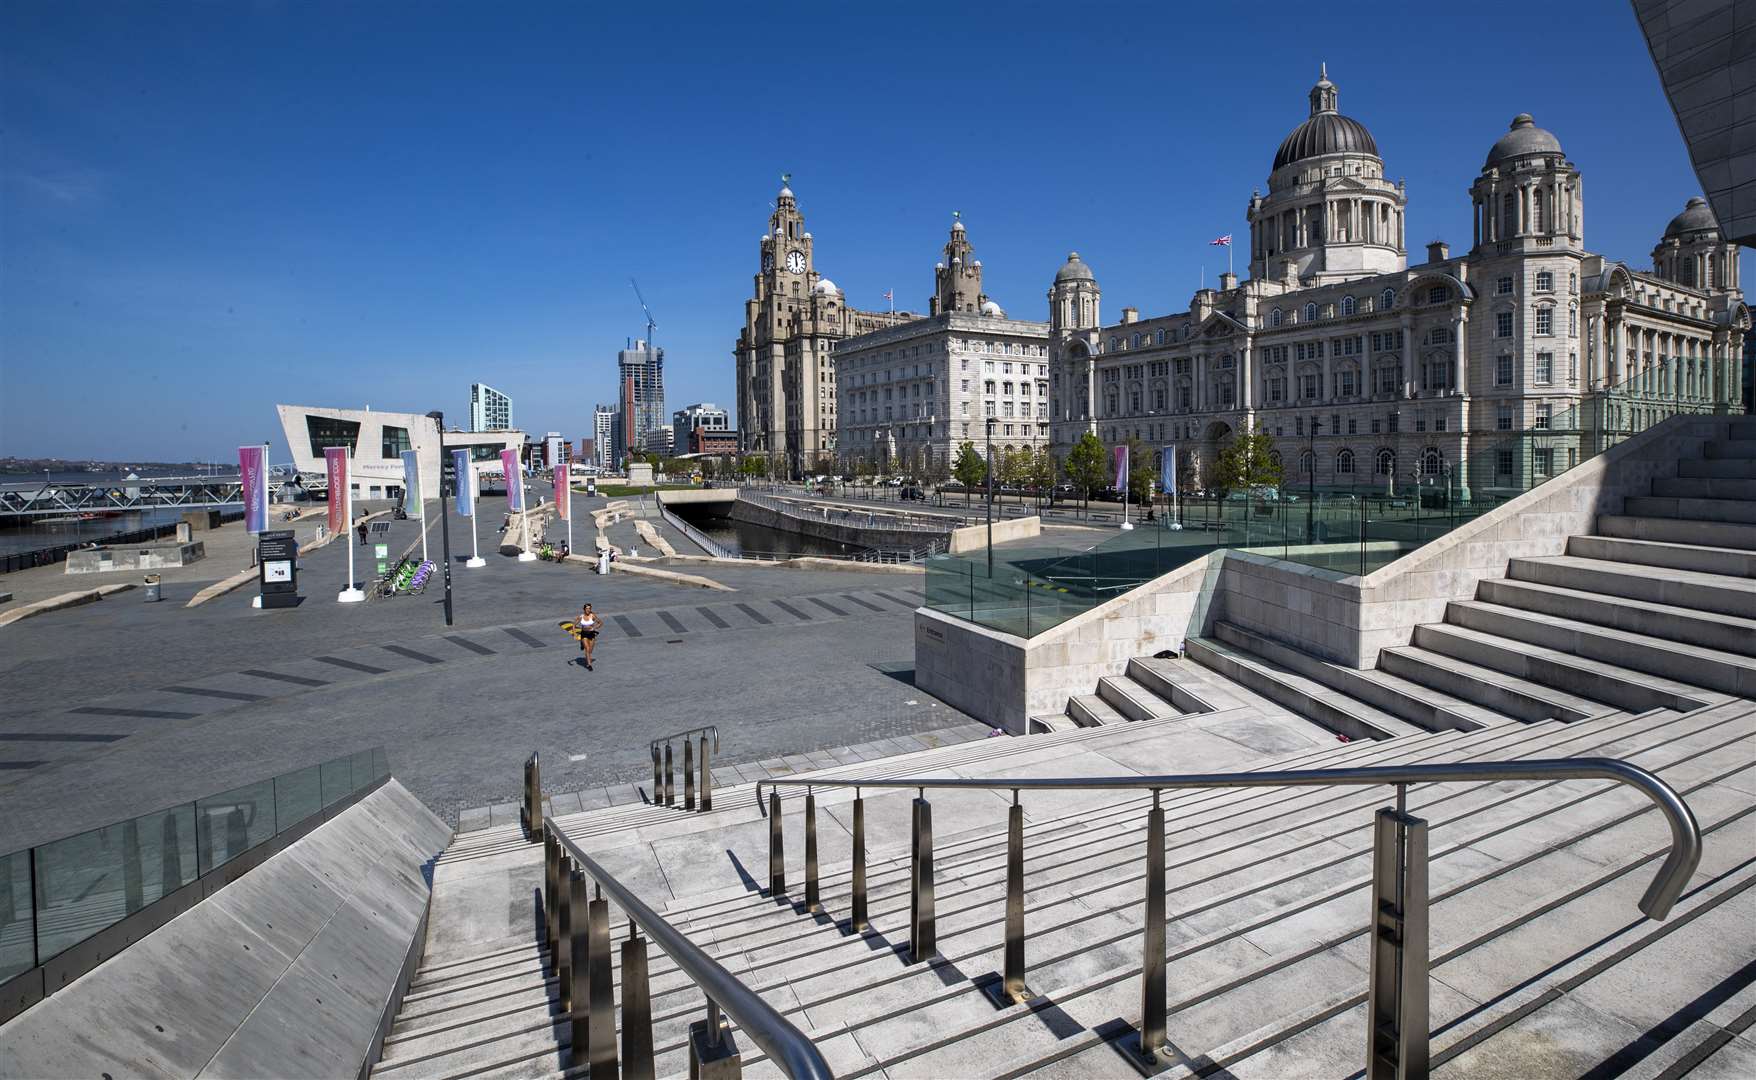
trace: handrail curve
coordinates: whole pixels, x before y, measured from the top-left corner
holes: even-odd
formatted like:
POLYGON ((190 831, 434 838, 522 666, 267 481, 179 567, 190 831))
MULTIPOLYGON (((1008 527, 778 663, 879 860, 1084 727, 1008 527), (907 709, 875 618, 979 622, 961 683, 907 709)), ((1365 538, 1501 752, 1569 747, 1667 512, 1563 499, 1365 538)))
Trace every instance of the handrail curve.
POLYGON ((717 725, 704 725, 653 738, 649 742, 649 751, 655 753, 664 744, 676 739, 701 735, 712 735, 712 749, 718 751, 720 747, 717 725))
POLYGON ((1325 769, 1193 774, 1137 775, 1111 777, 982 779, 934 777, 844 780, 803 778, 765 779, 757 783, 756 800, 764 815, 769 811, 761 796, 761 787, 852 788, 1027 790, 1134 790, 1149 791, 1230 787, 1361 786, 1388 784, 1596 779, 1627 784, 1644 794, 1667 818, 1671 833, 1670 850, 1637 906, 1647 917, 1660 921, 1667 916, 1693 874, 1701 858, 1702 842, 1698 823, 1679 793, 1651 772, 1622 760, 1611 758, 1571 758, 1325 769))
POLYGON ((820 1051, 798 1028, 653 910, 587 854, 559 827, 549 822, 544 827, 605 894, 692 979, 710 1001, 732 1017, 741 1029, 793 1080, 834 1080, 834 1075, 820 1051))

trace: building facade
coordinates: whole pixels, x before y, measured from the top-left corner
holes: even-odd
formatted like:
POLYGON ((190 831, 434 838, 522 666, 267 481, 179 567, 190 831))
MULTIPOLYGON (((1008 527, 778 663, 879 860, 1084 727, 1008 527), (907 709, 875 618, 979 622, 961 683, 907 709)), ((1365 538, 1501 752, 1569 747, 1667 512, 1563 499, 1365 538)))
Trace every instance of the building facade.
POLYGON ((1012 319, 982 291, 982 270, 962 222, 956 220, 935 271, 935 292, 929 304, 930 316, 844 339, 833 352, 839 426, 838 458, 846 469, 865 465, 879 472, 904 472, 923 477, 946 476, 964 440, 986 447, 986 418, 994 418, 993 444, 996 451, 1045 446, 1050 440, 1048 323, 1012 319))
POLYGON ((510 429, 512 425, 512 401, 509 396, 482 383, 473 383, 470 389, 470 430, 479 432, 510 429))
POLYGON ((1751 321, 1737 279, 1737 249, 1720 238, 1705 201, 1693 200, 1665 229, 1647 272, 1585 250, 1582 175, 1555 137, 1524 114, 1493 144, 1472 186, 1473 244, 1460 256, 1436 242, 1411 266, 1404 234, 1405 191, 1387 180, 1377 145, 1364 125, 1339 113, 1337 90, 1324 74, 1310 92, 1310 115, 1279 145, 1266 186, 1248 201, 1249 277, 1221 276, 1219 288, 1195 292, 1188 310, 1142 319, 1129 307, 1118 324, 1102 322, 1096 276, 1073 254, 1050 288, 1051 435, 1060 452, 1088 430, 1110 445, 1131 438, 1180 446, 1181 486, 1207 487, 1220 446, 1237 430, 1261 430, 1274 437, 1288 486, 1341 490, 1441 482, 1467 497, 1472 487, 1511 487, 1564 469, 1590 450, 1565 433, 1638 429, 1663 409, 1741 410, 1740 352, 1751 321))
POLYGON ((498 486, 502 473, 501 450, 523 450, 526 434, 508 429, 480 433, 452 431, 440 432, 433 419, 427 415, 289 405, 275 406, 297 470, 320 477, 326 473, 325 448, 341 446, 349 449, 351 486, 356 499, 389 498, 401 493, 404 482, 403 450, 416 450, 425 497, 438 499, 442 450, 466 449, 479 479, 492 478, 492 486, 498 486))
POLYGON ((648 435, 658 429, 668 430, 668 415, 665 409, 663 374, 664 352, 645 341, 630 341, 629 346, 618 353, 619 416, 617 451, 618 461, 625 459, 630 448, 638 452, 646 449, 648 435))
POLYGON ((614 449, 616 418, 616 410, 611 406, 599 404, 594 406, 592 422, 593 443, 597 464, 601 467, 610 467, 617 464, 614 449))
POLYGON ((691 433, 698 428, 714 432, 723 432, 732 430, 728 411, 712 403, 696 403, 672 413, 672 446, 679 452, 691 452, 692 440, 691 433))
POLYGON ((759 245, 753 296, 746 302, 745 321, 735 349, 740 450, 772 457, 772 471, 797 476, 809 469, 825 467, 833 460, 839 436, 833 352, 843 339, 918 318, 909 312, 870 312, 850 309, 840 289, 815 269, 814 242, 790 188, 783 186, 759 245))

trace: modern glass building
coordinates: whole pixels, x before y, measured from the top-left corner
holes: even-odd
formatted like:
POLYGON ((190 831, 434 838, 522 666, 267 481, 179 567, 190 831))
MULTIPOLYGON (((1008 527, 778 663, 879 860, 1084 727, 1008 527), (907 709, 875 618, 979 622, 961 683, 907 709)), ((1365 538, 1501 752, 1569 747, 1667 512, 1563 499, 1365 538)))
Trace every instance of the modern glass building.
POLYGON ((512 399, 507 395, 483 383, 473 383, 470 392, 470 431, 504 430, 512 428, 512 399))

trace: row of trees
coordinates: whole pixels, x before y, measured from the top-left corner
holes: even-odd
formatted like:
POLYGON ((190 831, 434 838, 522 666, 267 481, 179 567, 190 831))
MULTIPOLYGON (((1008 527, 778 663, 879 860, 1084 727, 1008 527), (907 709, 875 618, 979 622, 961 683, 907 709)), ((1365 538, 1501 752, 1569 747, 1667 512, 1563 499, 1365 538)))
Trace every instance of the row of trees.
MULTIPOLYGON (((1058 461, 1047 448, 995 452, 994 484, 1013 489, 1047 490, 1063 478, 1088 500, 1092 491, 1112 489, 1115 484, 1113 449, 1105 446, 1094 433, 1086 432, 1058 461)), ((1264 432, 1244 430, 1222 444, 1209 485, 1222 492, 1282 486, 1283 466, 1273 454, 1273 439, 1264 432)), ((1128 498, 1135 503, 1148 502, 1159 474, 1153 447, 1131 437, 1128 441, 1128 498)), ((972 441, 964 441, 951 472, 968 493, 987 483, 987 461, 972 441)), ((1185 454, 1178 466, 1178 488, 1187 491, 1194 475, 1194 460, 1185 454)))

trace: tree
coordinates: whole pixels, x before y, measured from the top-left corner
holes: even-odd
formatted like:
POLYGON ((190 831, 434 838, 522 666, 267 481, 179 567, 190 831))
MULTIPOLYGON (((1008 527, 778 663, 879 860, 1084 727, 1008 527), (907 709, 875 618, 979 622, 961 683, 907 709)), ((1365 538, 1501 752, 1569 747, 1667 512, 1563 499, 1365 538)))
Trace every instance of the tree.
POLYGON ((986 476, 987 464, 972 442, 967 440, 961 444, 958 457, 953 468, 954 475, 966 493, 966 507, 969 503, 971 493, 976 485, 982 483, 986 476))
POLYGON ((1069 451, 1064 462, 1064 470, 1069 482, 1082 491, 1084 500, 1088 503, 1091 490, 1104 486, 1108 480, 1109 464, 1105 449, 1094 433, 1088 431, 1082 435, 1069 451))
POLYGON ((1057 471, 1057 463, 1047 446, 1039 448, 1030 454, 1028 482, 1040 496, 1043 491, 1053 487, 1057 471))
POLYGON ((1214 483, 1222 495, 1232 490, 1262 487, 1279 487, 1283 477, 1282 464, 1272 457, 1273 439, 1264 432, 1246 429, 1239 432, 1221 448, 1215 468, 1214 483))
POLYGON ((767 459, 758 455, 745 455, 740 462, 739 470, 745 477, 762 478, 768 475, 767 459))
POLYGON ((999 482, 1008 488, 1022 489, 1030 483, 1031 467, 1034 455, 1029 446, 1006 450, 1001 457, 1000 469, 997 475, 999 482))

